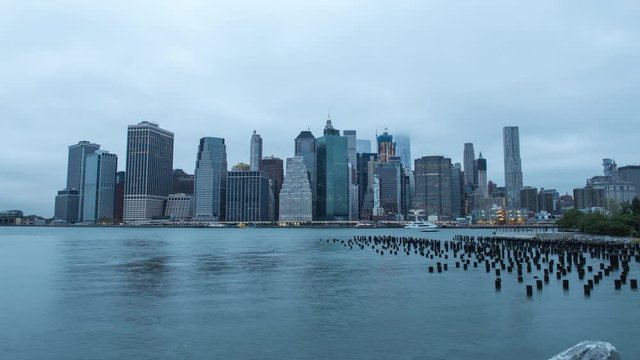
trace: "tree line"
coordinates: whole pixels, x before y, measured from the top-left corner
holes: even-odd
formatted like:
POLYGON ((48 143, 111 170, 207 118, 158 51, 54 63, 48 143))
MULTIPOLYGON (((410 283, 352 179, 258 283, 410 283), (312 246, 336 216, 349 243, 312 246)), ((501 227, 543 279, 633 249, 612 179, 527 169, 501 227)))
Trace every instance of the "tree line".
POLYGON ((563 230, 573 230, 585 233, 599 235, 626 236, 640 236, 640 199, 636 196, 631 203, 624 203, 614 207, 608 213, 598 212, 585 212, 575 209, 568 211, 557 223, 558 227, 563 230))

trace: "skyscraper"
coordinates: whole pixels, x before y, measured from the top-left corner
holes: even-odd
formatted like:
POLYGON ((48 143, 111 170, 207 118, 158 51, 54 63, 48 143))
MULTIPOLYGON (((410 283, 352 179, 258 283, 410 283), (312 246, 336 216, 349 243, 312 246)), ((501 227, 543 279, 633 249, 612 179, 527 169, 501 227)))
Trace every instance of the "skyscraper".
POLYGON ((315 200, 316 184, 316 139, 310 131, 301 131, 295 140, 295 149, 294 153, 296 157, 302 157, 306 169, 308 173, 312 193, 315 200))
POLYGON ((262 158, 262 138, 256 132, 254 129, 251 139, 250 146, 250 171, 260 171, 260 162, 262 158))
POLYGON ((174 134, 161 128, 155 123, 144 121, 136 125, 128 125, 126 172, 124 210, 124 222, 155 219, 164 216, 164 203, 172 188, 173 152, 174 134))
POLYGON ((477 160, 477 184, 478 190, 483 197, 488 197, 488 193, 487 170, 487 161, 483 157, 483 156, 481 151, 477 160))
POLYGON ((373 162, 374 164, 371 168, 375 171, 375 163, 377 159, 377 153, 357 153, 357 172, 358 194, 358 210, 361 219, 370 220, 372 214, 373 202, 372 182, 370 182, 374 174, 369 172, 370 167, 368 163, 373 162), (369 205, 365 207, 364 205, 367 198, 369 201, 369 205), (367 194, 370 190, 372 194, 367 194))
POLYGON ((269 178, 272 182, 273 192, 273 202, 270 206, 273 213, 272 218, 276 220, 279 219, 279 198, 284 178, 284 172, 283 163, 282 159, 272 156, 271 157, 262 158, 260 167, 264 173, 266 173, 269 178))
POLYGON ((55 212, 54 217, 56 220, 60 220, 71 223, 78 221, 79 216, 78 212, 79 208, 79 191, 76 189, 65 189, 57 192, 57 196, 55 198, 55 212))
POLYGON ((395 137, 395 151, 396 155, 400 157, 403 169, 408 170, 412 170, 412 162, 410 146, 410 136, 407 134, 397 134, 395 137))
POLYGON ((463 188, 462 183, 464 180, 463 176, 462 167, 460 163, 455 163, 451 168, 451 189, 452 199, 451 201, 452 217, 456 218, 462 216, 463 210, 463 188))
POLYGON ((396 155, 395 150, 395 144, 393 141, 393 136, 388 133, 386 128, 382 135, 377 136, 378 154, 378 160, 383 163, 389 162, 390 158, 396 155))
POLYGON ((194 197, 194 218, 200 220, 210 220, 219 221, 225 219, 225 211, 227 184, 227 157, 225 141, 223 138, 211 137, 205 137, 200 139, 198 150, 195 172, 194 197))
POLYGON ((523 187, 523 177, 521 163, 519 140, 519 128, 516 126, 512 127, 506 126, 503 130, 504 161, 505 181, 505 189, 506 193, 507 207, 511 209, 516 209, 520 208, 520 191, 523 187))
POLYGON ((237 222, 247 222, 270 221, 269 214, 270 190, 270 181, 266 173, 259 171, 229 171, 227 177, 226 220, 237 222))
POLYGON ((312 195, 308 174, 303 157, 296 156, 291 158, 287 158, 286 169, 286 174, 279 197, 279 220, 289 222, 308 222, 312 221, 313 210, 312 195))
POLYGON ((101 219, 106 219, 113 220, 115 215, 115 192, 117 165, 117 156, 106 151, 98 150, 92 154, 86 156, 86 168, 84 182, 84 200, 82 221, 97 221, 101 219))
POLYGON ((84 201, 83 203, 84 193, 84 184, 86 168, 86 157, 91 154, 100 149, 100 144, 95 144, 88 141, 81 141, 76 144, 69 146, 67 177, 67 189, 77 189, 79 198, 78 219, 82 221, 84 201))
POLYGON ((392 161, 385 163, 377 163, 375 169, 375 176, 378 178, 379 186, 380 206, 384 209, 385 214, 397 215, 402 213, 402 167, 400 161, 392 161))
POLYGON ((356 130, 344 130, 343 132, 343 136, 347 138, 348 146, 347 152, 348 154, 348 162, 353 165, 354 169, 356 166, 357 160, 356 141, 357 143, 356 134, 356 130))
POLYGON ((451 159, 440 156, 426 156, 415 160, 415 198, 416 208, 425 210, 427 215, 437 215, 445 219, 452 217, 452 183, 451 179, 452 171, 451 159))
POLYGON ((358 154, 367 153, 371 153, 371 141, 369 140, 357 139, 356 142, 356 151, 358 154))
POLYGON ((125 188, 126 174, 124 171, 116 172, 115 196, 114 213, 114 219, 119 223, 123 221, 124 209, 124 200, 125 188))
POLYGON ((333 128, 330 118, 328 119, 324 131, 324 136, 317 139, 317 152, 316 171, 317 179, 316 202, 316 214, 319 219, 324 221, 345 220, 349 218, 349 197, 348 154, 348 142, 347 138, 339 135, 339 131, 333 128))
POLYGON ((474 181, 474 165, 475 155, 474 150, 473 143, 464 143, 463 165, 464 177, 465 181, 464 188, 468 187, 469 185, 473 186, 475 182, 474 181))

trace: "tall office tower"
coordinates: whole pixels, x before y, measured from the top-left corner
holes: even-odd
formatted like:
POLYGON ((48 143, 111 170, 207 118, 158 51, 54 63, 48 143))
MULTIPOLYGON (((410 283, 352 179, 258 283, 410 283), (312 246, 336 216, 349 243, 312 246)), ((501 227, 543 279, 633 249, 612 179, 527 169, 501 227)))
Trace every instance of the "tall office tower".
POLYGON ((78 221, 79 216, 78 212, 79 208, 79 191, 76 189, 65 189, 57 192, 57 196, 55 198, 55 210, 54 217, 56 220, 60 220, 71 223, 78 221))
POLYGON ((415 181, 416 191, 415 200, 417 209, 421 209, 426 211, 426 215, 437 215, 442 218, 446 219, 452 217, 451 170, 451 159, 440 156, 427 156, 415 160, 415 181))
POLYGON ((311 186, 309 181, 308 172, 304 163, 304 159, 300 156, 296 156, 291 158, 287 158, 286 173, 280 193, 279 198, 279 221, 292 222, 312 222, 313 208, 311 186))
POLYGON ((625 166, 618 168, 618 172, 620 179, 634 184, 636 191, 636 197, 640 198, 640 166, 634 165, 629 166, 625 166))
POLYGON ((398 161, 393 161, 386 163, 377 163, 375 169, 375 175, 378 179, 379 183, 379 190, 380 206, 384 209, 385 213, 395 217, 389 220, 397 220, 397 215, 402 214, 402 167, 398 158, 398 161))
POLYGON ((378 154, 378 160, 383 163, 388 162, 391 157, 395 156, 395 144, 393 141, 393 136, 388 133, 386 128, 385 131, 382 135, 377 136, 378 154))
POLYGON ((381 204, 380 191, 380 182, 378 176, 374 175, 372 178, 372 192, 371 190, 373 201, 372 214, 375 218, 375 216, 380 216, 384 215, 385 211, 381 204))
POLYGON ((250 145, 250 171, 260 171, 260 162, 262 158, 262 139, 260 135, 256 133, 256 130, 254 130, 251 138, 250 145))
POLYGON ((477 186, 480 193, 483 197, 488 197, 487 169, 487 161, 483 157, 482 152, 480 152, 479 157, 476 161, 477 165, 477 186))
POLYGON ((195 172, 194 201, 194 210, 193 217, 198 220, 207 220, 220 221, 225 219, 225 206, 227 186, 227 157, 225 141, 223 138, 211 137, 202 137, 199 144, 195 172))
POLYGON ((317 179, 316 202, 316 215, 318 219, 323 221, 344 220, 348 219, 349 215, 349 187, 348 164, 348 143, 347 138, 339 135, 339 131, 333 128, 330 120, 328 120, 324 132, 324 136, 317 139, 317 149, 316 172, 317 179))
POLYGON ((369 140, 357 139, 356 142, 356 151, 358 154, 367 153, 371 153, 371 141, 369 140))
POLYGON ((534 187, 527 186, 520 190, 520 200, 521 208, 535 213, 539 212, 538 199, 538 190, 534 187))
POLYGON ((186 173, 181 169, 173 169, 173 183, 172 194, 177 194, 181 193, 191 195, 193 195, 194 191, 195 181, 195 175, 186 173))
POLYGON ((83 206, 84 188, 83 188, 85 177, 86 156, 92 154, 100 148, 99 144, 90 143, 89 141, 81 141, 76 144, 69 146, 67 177, 67 189, 77 189, 79 196, 78 220, 82 221, 83 211, 83 206))
MULTIPOLYGON (((369 197, 370 201, 369 206, 365 209, 364 204, 367 198, 367 193, 373 184, 370 181, 369 163, 371 162, 375 164, 377 157, 377 153, 357 153, 357 173, 358 195, 359 202, 358 206, 360 218, 368 220, 370 219, 373 205, 372 201, 373 197, 369 197)), ((372 192, 369 196, 373 196, 372 192)))
POLYGON ((283 184, 284 176, 283 160, 277 157, 271 156, 272 157, 262 158, 260 167, 264 173, 266 173, 272 182, 273 190, 273 202, 270 206, 273 213, 272 216, 273 219, 279 219, 279 195, 283 184))
POLYGON ((124 222, 155 219, 164 216, 164 203, 172 188, 173 152, 174 134, 161 128, 155 123, 144 121, 136 125, 128 125, 126 172, 124 210, 124 222))
POLYGON ((302 157, 305 166, 307 170, 313 196, 315 200, 316 182, 316 139, 310 131, 301 131, 295 140, 295 149, 294 153, 296 157, 302 157))
MULTIPOLYGON (((343 132, 343 136, 347 138, 348 146, 348 162, 353 165, 354 169, 356 167, 357 161, 356 140, 357 142, 356 135, 356 130, 344 130, 343 132)), ((355 178, 353 183, 355 183, 355 178)))
POLYGON ((464 186, 467 187, 475 184, 474 179, 474 161, 475 157, 473 143, 465 143, 464 148, 463 161, 465 182, 464 186))
POLYGON ((460 163, 455 163, 451 168, 451 202, 452 216, 455 218, 463 216, 463 185, 462 187, 463 176, 462 167, 460 163))
POLYGON ((114 207, 114 219, 119 223, 123 222, 124 208, 124 202, 125 188, 126 174, 124 171, 116 172, 115 194, 114 207))
POLYGON ((188 194, 180 193, 172 194, 168 195, 167 203, 164 216, 172 220, 180 220, 189 219, 192 214, 192 196, 188 194))
POLYGON ((355 166, 351 163, 348 163, 348 183, 349 199, 348 198, 349 205, 349 220, 353 221, 358 219, 359 210, 358 208, 359 204, 358 199, 358 189, 355 166))
POLYGON ((402 166, 405 169, 412 170, 412 163, 410 145, 410 136, 407 134, 397 134, 395 137, 395 153, 401 158, 402 166))
POLYGON ((259 171, 229 171, 227 177, 226 217, 226 221, 239 222, 247 222, 270 221, 269 214, 270 216, 269 206, 271 195, 270 181, 266 173, 259 171))
POLYGON ((117 164, 117 156, 106 151, 98 150, 94 153, 86 156, 86 167, 84 183, 84 190, 83 221, 97 221, 101 219, 106 219, 113 220, 115 216, 115 195, 117 164))
POLYGON ((510 127, 506 126, 503 130, 504 161, 505 181, 505 187, 507 203, 507 207, 511 209, 516 209, 520 208, 520 200, 519 193, 523 186, 523 177, 521 165, 519 138, 519 127, 510 127))

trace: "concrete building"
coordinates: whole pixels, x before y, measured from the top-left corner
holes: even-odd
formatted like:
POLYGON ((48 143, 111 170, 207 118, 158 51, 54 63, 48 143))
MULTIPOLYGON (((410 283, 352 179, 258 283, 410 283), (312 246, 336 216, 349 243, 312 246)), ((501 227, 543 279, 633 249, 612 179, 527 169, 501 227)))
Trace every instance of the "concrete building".
POLYGON ((475 176, 474 165, 475 155, 474 150, 473 143, 464 143, 463 163, 464 179, 464 188, 469 187, 472 189, 475 184, 475 176))
POLYGON ((78 212, 80 207, 79 206, 80 198, 78 189, 65 189, 60 191, 59 190, 55 199, 55 207, 54 216, 55 220, 59 220, 64 221, 70 223, 74 223, 79 220, 79 216, 78 212))
POLYGON ((227 221, 236 222, 258 222, 271 221, 269 208, 271 193, 270 180, 266 173, 259 171, 229 171, 227 177, 226 218, 227 221))
POLYGON ((174 134, 161 128, 155 123, 144 121, 136 125, 128 125, 124 210, 124 222, 151 220, 155 218, 160 218, 164 216, 164 204, 173 187, 173 156, 174 134))
POLYGON ((577 188, 573 190, 574 209, 583 210, 595 208, 604 208, 606 205, 605 190, 602 188, 594 188, 591 186, 587 186, 583 188, 577 188))
POLYGON ((511 127, 507 126, 503 130, 504 163, 506 196, 507 202, 507 207, 510 209, 520 209, 520 191, 523 187, 523 178, 520 153, 519 128, 515 126, 511 127))
POLYGON ((540 189, 538 196, 538 212, 544 211, 550 214, 554 214, 557 212, 558 208, 557 204, 560 197, 558 191, 554 189, 540 189))
POLYGON ((416 208, 425 211, 427 216, 436 215, 442 219, 449 219, 453 216, 452 207, 452 192, 451 188, 452 184, 451 178, 452 170, 451 159, 440 156, 426 156, 415 160, 415 198, 416 208))
POLYGON ((193 204, 194 206, 193 216, 194 220, 213 221, 221 221, 225 219, 226 207, 227 177, 227 156, 225 140, 223 138, 211 137, 202 137, 199 142, 195 172, 195 180, 193 204))
POLYGON ((187 173, 181 169, 173 169, 173 183, 172 194, 176 194, 181 193, 190 195, 194 195, 195 181, 195 175, 187 173))
POLYGON ((256 130, 254 130, 251 138, 250 145, 250 171, 260 171, 260 164, 262 157, 262 140, 261 136, 256 133, 256 130))
POLYGON ((309 181, 307 170, 302 157, 296 156, 297 157, 287 158, 286 173, 279 196, 279 221, 286 222, 312 222, 313 209, 311 185, 309 181))
POLYGON ((640 198, 640 166, 635 165, 633 166, 626 166, 618 168, 618 173, 621 180, 632 183, 636 190, 636 197, 640 198))
POLYGON ((106 151, 98 150, 92 154, 86 156, 86 168, 84 182, 83 212, 82 219, 83 222, 94 222, 103 219, 112 221, 115 217, 115 195, 117 164, 117 156, 106 151))
POLYGON ((192 196, 188 194, 180 193, 176 194, 171 194, 168 196, 167 203, 165 210, 165 217, 174 220, 183 220, 191 218, 192 214, 192 196))
POLYGON ((539 212, 538 197, 538 189, 534 187, 527 186, 520 190, 520 200, 521 208, 529 211, 535 213, 539 212))
POLYGON ((349 217, 349 179, 348 156, 348 142, 347 138, 339 135, 339 131, 333 128, 330 118, 328 119, 324 132, 324 136, 317 139, 317 148, 316 171, 317 180, 316 201, 316 213, 318 220, 325 221, 347 220, 349 217))

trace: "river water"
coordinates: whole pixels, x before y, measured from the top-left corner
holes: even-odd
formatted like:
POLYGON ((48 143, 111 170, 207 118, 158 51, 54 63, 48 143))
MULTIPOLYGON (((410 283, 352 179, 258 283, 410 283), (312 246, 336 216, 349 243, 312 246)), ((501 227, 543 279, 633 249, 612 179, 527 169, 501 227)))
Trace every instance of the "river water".
MULTIPOLYGON (((446 274, 428 274, 424 269, 435 262, 416 255, 381 256, 370 249, 351 249, 323 239, 375 234, 414 236, 451 240, 455 234, 488 235, 488 230, 446 230, 427 235, 403 229, 160 229, 138 228, 36 228, 0 227, 0 359, 523 359, 546 359, 586 338, 613 342, 624 359, 635 359, 640 353, 640 292, 625 287, 615 292, 612 278, 605 278, 587 299, 574 272, 570 291, 563 291, 561 282, 553 277, 548 285, 529 299, 513 274, 504 274, 501 292, 494 291, 493 276, 480 267, 465 272, 450 265, 446 274)), ((629 278, 638 278, 638 263, 632 263, 629 278)))

